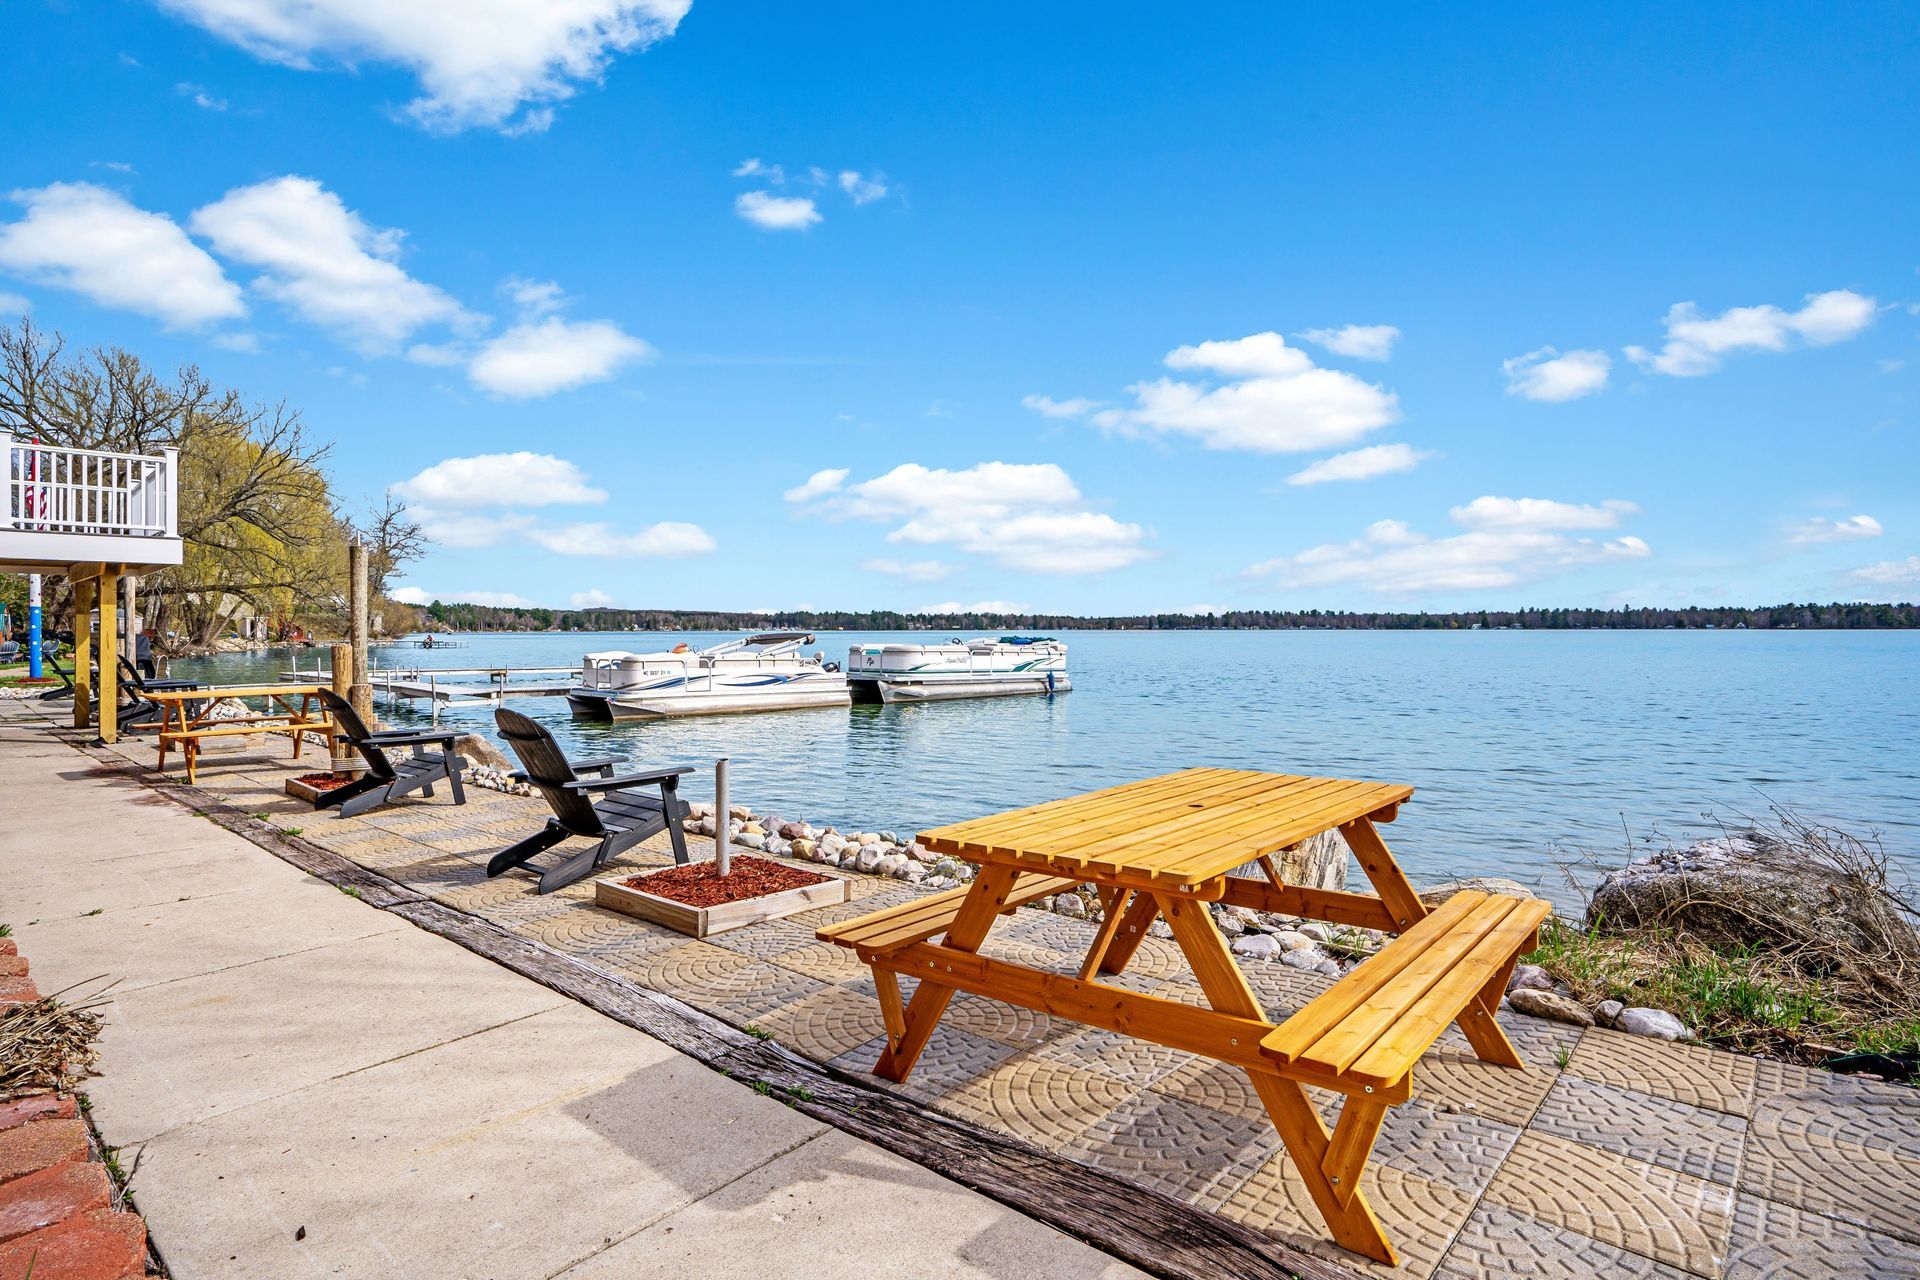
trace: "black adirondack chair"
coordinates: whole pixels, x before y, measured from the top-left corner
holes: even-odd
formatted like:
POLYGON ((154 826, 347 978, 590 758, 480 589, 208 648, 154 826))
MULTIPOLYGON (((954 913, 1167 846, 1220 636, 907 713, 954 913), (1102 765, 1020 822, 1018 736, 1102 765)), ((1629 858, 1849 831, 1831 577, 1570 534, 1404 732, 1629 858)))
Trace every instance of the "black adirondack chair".
MULTIPOLYGON (((122 708, 118 716, 118 723, 124 727, 154 722, 162 719, 162 708, 159 704, 144 696, 148 693, 195 690, 207 687, 201 682, 183 679, 151 679, 144 677, 138 669, 124 654, 118 658, 120 688, 128 695, 128 705, 122 708)), ((197 711, 197 706, 189 709, 197 711)))
POLYGON ((330 690, 320 689, 317 695, 340 735, 356 749, 369 766, 359 779, 327 792, 316 801, 316 808, 338 807, 340 818, 355 816, 417 790, 431 798, 435 782, 447 780, 456 806, 466 802, 460 775, 466 762, 453 748, 459 731, 440 728, 370 732, 350 704, 330 690), (388 750, 412 747, 412 755, 388 756, 388 750))
POLYGON ((678 796, 678 777, 693 770, 685 766, 616 773, 620 763, 614 757, 570 762, 545 728, 518 712, 503 708, 496 711, 496 725, 525 768, 512 776, 533 783, 554 812, 543 830, 495 854, 487 866, 490 878, 525 863, 573 835, 593 840, 595 844, 540 872, 538 891, 545 894, 582 878, 628 848, 664 830, 669 834, 676 864, 687 864, 688 854, 682 824, 690 809, 678 796), (598 803, 591 799, 593 793, 606 793, 598 803))

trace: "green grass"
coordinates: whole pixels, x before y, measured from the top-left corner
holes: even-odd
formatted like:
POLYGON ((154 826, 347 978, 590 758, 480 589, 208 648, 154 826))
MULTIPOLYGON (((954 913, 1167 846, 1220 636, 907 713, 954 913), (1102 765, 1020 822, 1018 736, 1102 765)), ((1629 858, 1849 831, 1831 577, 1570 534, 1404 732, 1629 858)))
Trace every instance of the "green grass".
POLYGON ((347 896, 357 899, 362 899, 362 892, 357 886, 345 885, 340 885, 338 890, 347 896))
POLYGON ((1538 947, 1522 960, 1542 967, 1589 1006, 1603 1000, 1670 1011, 1690 1026, 1701 1040, 1756 1052, 1790 1055, 1801 1044, 1842 1050, 1887 1051, 1920 1045, 1920 1017, 1887 1019, 1866 1016, 1830 985, 1752 947, 1716 949, 1647 929, 1625 936, 1606 932, 1603 921, 1583 928, 1554 917, 1543 926, 1538 947))
POLYGON ((279 828, 280 835, 291 838, 300 836, 303 832, 303 828, 295 827, 289 828, 279 828))
POLYGON ((815 1096, 810 1089, 802 1086, 789 1088, 785 1091, 791 1099, 804 1102, 811 1102, 815 1100, 815 1096))
POLYGON ((773 1033, 755 1024, 748 1023, 742 1028, 746 1034, 760 1040, 769 1040, 773 1038, 773 1033))
POLYGON ((0 923, 0 938, 5 938, 11 936, 12 930, 9 924, 0 923))
POLYGON ((753 1090, 758 1094, 765 1096, 769 1096, 772 1091, 771 1085, 765 1081, 755 1081, 752 1085, 753 1090))
POLYGON ((87 917, 97 916, 103 913, 104 908, 96 908, 83 914, 87 917))
POLYGON ((1565 1047, 1555 1050, 1554 1059, 1557 1068, 1564 1070, 1569 1066, 1571 1058, 1571 1050, 1565 1047))

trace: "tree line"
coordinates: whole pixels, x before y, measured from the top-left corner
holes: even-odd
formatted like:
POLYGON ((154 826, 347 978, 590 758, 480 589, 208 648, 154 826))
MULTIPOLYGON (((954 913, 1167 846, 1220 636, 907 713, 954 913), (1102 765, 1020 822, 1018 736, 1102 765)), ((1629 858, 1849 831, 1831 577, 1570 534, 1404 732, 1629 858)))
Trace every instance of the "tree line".
MULTIPOLYGON (((363 512, 348 512, 325 471, 328 446, 312 441, 299 412, 285 403, 251 403, 235 389, 218 387, 191 364, 166 377, 129 352, 113 346, 70 352, 63 338, 25 320, 0 328, 0 430, 20 443, 148 455, 168 446, 180 449, 178 497, 184 564, 142 577, 137 598, 144 627, 163 650, 181 651, 208 646, 247 612, 267 619, 273 635, 345 634, 348 590, 345 544, 357 535, 369 546, 370 587, 389 630, 414 628, 422 621, 416 610, 383 598, 389 576, 425 549, 423 533, 391 499, 363 512)), ((49 631, 72 629, 72 592, 63 578, 53 578, 45 590, 49 631)), ((0 574, 0 595, 22 615, 27 585, 20 576, 0 574)))
POLYGON ((1095 616, 1037 613, 1008 614, 986 613, 917 614, 894 611, 793 611, 769 613, 656 609, 563 609, 477 605, 435 601, 424 610, 437 629, 464 631, 582 631, 719 632, 747 630, 987 632, 1091 629, 1178 630, 1458 630, 1481 629, 1561 630, 1728 629, 1875 629, 1920 627, 1920 610, 1912 603, 1815 602, 1756 607, 1733 606, 1666 608, 1624 606, 1610 609, 1546 608, 1444 612, 1296 611, 1254 610, 1201 614, 1169 613, 1095 616))

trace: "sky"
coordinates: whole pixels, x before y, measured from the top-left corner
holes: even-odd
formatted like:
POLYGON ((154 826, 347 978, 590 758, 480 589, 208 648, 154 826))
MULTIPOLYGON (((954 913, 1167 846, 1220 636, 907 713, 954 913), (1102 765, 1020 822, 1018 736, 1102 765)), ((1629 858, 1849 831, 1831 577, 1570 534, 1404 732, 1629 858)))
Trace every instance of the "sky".
POLYGON ((1920 28, 1907 5, 1482 6, 1469 21, 1430 6, 774 4, 749 1, 17 0, 0 10, 0 39, 17 52, 1 88, 0 317, 27 315, 80 348, 110 343, 301 411, 350 507, 398 497, 435 540, 406 574, 401 599, 676 608, 972 608, 1069 613, 1726 604, 1920 597, 1920 137, 1920 28))

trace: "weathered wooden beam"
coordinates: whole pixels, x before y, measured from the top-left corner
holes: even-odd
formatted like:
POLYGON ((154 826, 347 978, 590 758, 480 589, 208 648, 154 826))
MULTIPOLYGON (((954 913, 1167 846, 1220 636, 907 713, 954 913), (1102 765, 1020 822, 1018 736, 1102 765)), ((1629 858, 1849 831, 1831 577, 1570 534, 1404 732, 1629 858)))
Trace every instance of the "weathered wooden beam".
POLYGON ((460 912, 208 795, 143 769, 116 754, 88 746, 77 736, 70 741, 109 767, 158 791, 323 881, 354 890, 363 903, 385 909, 652 1037, 745 1084, 766 1083, 774 1096, 804 1114, 888 1150, 1144 1270, 1170 1280, 1217 1280, 1223 1275, 1271 1280, 1360 1280, 1348 1266, 1314 1256, 1249 1227, 999 1133, 933 1112, 911 1098, 753 1037, 665 993, 636 986, 582 960, 507 931, 487 919, 460 912))

